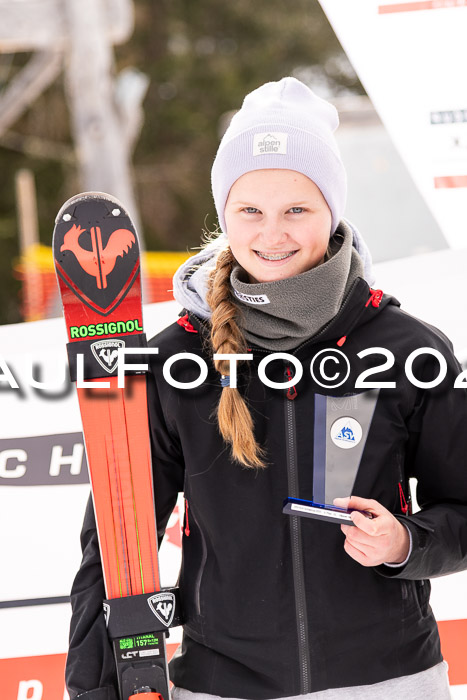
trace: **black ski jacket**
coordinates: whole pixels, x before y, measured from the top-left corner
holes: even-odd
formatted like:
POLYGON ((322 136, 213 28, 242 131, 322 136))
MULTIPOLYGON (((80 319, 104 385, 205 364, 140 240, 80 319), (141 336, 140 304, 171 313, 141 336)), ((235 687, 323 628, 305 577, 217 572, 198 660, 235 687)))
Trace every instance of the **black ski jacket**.
MULTIPOLYGON (((171 678, 178 687, 230 697, 264 699, 297 695, 330 688, 370 684, 428 669, 442 660, 438 632, 429 604, 430 578, 467 568, 467 392, 453 385, 461 369, 444 334, 400 310, 397 300, 370 291, 363 279, 356 280, 336 317, 318 334, 289 353, 302 363, 305 372, 296 386, 285 389, 269 388, 258 378, 258 365, 270 352, 252 347, 253 360, 239 365, 239 388, 247 397, 254 418, 257 441, 266 448, 267 469, 246 469, 231 461, 213 416, 222 389, 207 346, 207 325, 188 314, 150 341, 160 352, 152 358, 149 407, 151 424, 156 508, 160 539, 181 490, 187 502, 180 587, 186 622, 181 653, 171 663, 171 678), (412 551, 407 564, 396 568, 362 566, 345 554, 343 533, 337 524, 282 514, 283 501, 287 496, 331 502, 334 497, 352 494, 377 500, 404 522, 412 535, 412 551), (172 387, 162 376, 163 362, 177 353, 193 353, 203 358, 210 368, 206 380, 197 388, 183 390, 172 387), (427 383, 438 377, 441 361, 429 352, 436 352, 446 360, 446 377, 437 388, 417 387, 404 363, 417 348, 426 349, 411 365, 415 379, 427 383), (319 369, 330 377, 341 367, 333 360, 319 361, 333 353, 348 358, 349 375, 339 386, 329 387, 319 369), (415 477, 420 511, 411 515, 408 481, 415 477), (371 388, 374 381, 394 382, 394 386, 371 388), (389 350, 389 360, 374 348, 389 350), (309 365, 315 356, 313 379, 309 365), (372 354, 357 357, 371 347, 372 354), (357 377, 368 385, 357 386, 357 377)), ((115 672, 101 605, 104 592, 92 507, 88 508, 82 535, 84 558, 72 591, 73 616, 66 680, 72 698, 83 691, 85 700, 115 700, 115 672)), ((272 360, 265 370, 270 381, 284 382, 296 372, 289 358, 272 360)), ((199 366, 189 358, 177 361, 170 370, 174 379, 185 383, 199 378, 199 366)))

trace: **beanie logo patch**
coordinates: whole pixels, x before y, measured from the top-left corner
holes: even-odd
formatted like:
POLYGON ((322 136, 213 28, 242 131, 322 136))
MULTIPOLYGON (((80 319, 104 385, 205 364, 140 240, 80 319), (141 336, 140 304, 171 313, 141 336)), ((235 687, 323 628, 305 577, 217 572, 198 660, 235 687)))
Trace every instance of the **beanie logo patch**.
POLYGON ((253 156, 256 156, 270 154, 287 154, 287 142, 288 134, 283 132, 267 132, 265 133, 260 133, 254 134, 253 141, 253 156))
POLYGON ((259 295, 250 295, 244 294, 234 289, 234 293, 237 298, 244 302, 252 304, 269 304, 270 302, 269 298, 265 294, 259 295))

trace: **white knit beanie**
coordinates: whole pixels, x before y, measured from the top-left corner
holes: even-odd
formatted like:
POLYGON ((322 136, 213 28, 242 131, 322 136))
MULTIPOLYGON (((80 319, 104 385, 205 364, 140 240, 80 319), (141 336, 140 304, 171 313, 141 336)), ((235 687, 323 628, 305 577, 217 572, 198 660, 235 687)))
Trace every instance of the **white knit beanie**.
POLYGON ((334 133, 339 123, 338 113, 334 106, 316 95, 303 83, 292 77, 286 77, 279 81, 266 83, 246 96, 241 108, 234 116, 221 141, 212 169, 211 177, 213 194, 221 230, 226 231, 224 211, 229 192, 235 181, 242 175, 250 171, 265 169, 286 169, 300 172, 310 178, 319 188, 331 210, 332 218, 332 234, 336 230, 345 208, 347 185, 346 173, 339 152, 334 133))

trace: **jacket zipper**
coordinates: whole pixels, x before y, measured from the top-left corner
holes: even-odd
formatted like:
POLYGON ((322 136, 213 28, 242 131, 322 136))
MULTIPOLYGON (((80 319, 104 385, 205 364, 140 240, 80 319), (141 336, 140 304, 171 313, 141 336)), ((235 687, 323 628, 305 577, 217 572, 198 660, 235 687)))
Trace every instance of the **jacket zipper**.
POLYGON ((188 501, 185 497, 185 520, 184 527, 182 527, 182 532, 184 532, 185 536, 189 538, 190 532, 189 523, 188 506, 188 501))
MULTIPOLYGON (((398 451, 396 459, 398 468, 398 475, 399 479, 398 484, 398 493, 401 511, 404 516, 410 513, 410 490, 408 487, 408 499, 405 498, 404 487, 405 480, 401 454, 398 451)), ((409 597, 409 587, 413 583, 404 579, 400 580, 403 601, 407 601, 409 597)), ((416 596, 416 591, 414 588, 416 596)))
POLYGON ((409 508, 410 508, 409 503, 406 499, 405 496, 402 484, 402 480, 400 480, 398 485, 399 489, 399 495, 401 511, 405 516, 409 512, 410 515, 409 508))
MULTIPOLYGON (((200 591, 202 578, 207 558, 207 548, 203 532, 199 525, 196 517, 193 511, 190 506, 190 512, 192 521, 194 522, 200 534, 202 545, 202 558, 200 567, 196 578, 195 587, 195 605, 197 614, 201 617, 200 591)), ((186 506, 188 510, 188 501, 186 501, 186 506)))
MULTIPOLYGON (((310 664, 308 638, 307 613, 304 579, 304 569, 301 536, 301 519, 297 516, 289 517, 291 538, 292 556, 297 628, 300 672, 300 694, 311 693, 310 682, 310 664)), ((286 444, 288 487, 290 497, 299 497, 296 445, 295 416, 295 406, 294 401, 289 400, 286 393, 285 400, 286 444)))
MULTIPOLYGON (((287 397, 289 400, 293 400, 297 397, 298 393, 296 387, 293 385, 288 387, 287 392, 287 397)), ((289 382, 292 378, 292 373, 291 369, 288 365, 286 368, 286 375, 289 382)))
POLYGON ((398 477, 399 475, 398 489, 398 493, 401 511, 404 516, 410 516, 412 513, 412 508, 410 486, 405 477, 401 454, 398 451, 397 455, 398 477), (407 497, 406 499, 405 493, 407 493, 407 497))

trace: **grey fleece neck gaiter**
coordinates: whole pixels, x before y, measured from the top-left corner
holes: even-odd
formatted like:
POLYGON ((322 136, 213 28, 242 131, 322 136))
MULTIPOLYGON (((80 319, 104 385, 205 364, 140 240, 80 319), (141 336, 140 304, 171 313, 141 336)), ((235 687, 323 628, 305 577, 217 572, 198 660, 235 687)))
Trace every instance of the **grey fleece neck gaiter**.
POLYGON ((239 310, 237 321, 245 336, 252 344, 274 351, 286 351, 295 348, 303 342, 316 334, 337 314, 347 292, 358 277, 363 277, 363 264, 359 255, 352 247, 352 235, 347 229, 339 226, 337 239, 342 241, 338 249, 329 260, 318 266, 296 276, 271 282, 249 283, 247 274, 241 266, 235 265, 231 274, 231 284, 235 300, 239 310))

